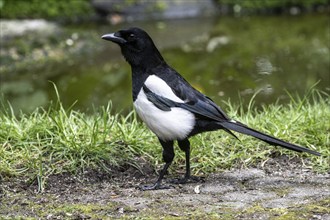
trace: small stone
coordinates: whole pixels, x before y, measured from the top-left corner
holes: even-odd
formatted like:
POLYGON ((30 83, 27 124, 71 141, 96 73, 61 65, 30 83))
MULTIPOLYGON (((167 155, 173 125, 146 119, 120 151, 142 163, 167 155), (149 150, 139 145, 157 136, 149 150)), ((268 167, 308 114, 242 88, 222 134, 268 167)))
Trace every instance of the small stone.
POLYGON ((194 192, 197 194, 201 193, 200 192, 200 185, 198 185, 194 188, 194 192))

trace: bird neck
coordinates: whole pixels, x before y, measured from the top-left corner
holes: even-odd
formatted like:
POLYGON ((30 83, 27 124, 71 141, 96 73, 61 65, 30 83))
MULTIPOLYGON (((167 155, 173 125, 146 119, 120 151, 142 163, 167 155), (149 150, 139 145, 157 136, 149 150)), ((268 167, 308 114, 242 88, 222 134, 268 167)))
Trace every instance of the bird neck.
POLYGON ((141 72, 146 72, 151 69, 155 68, 160 65, 161 65, 166 62, 163 60, 159 60, 155 59, 155 60, 148 58, 147 62, 135 63, 131 63, 129 62, 132 69, 132 72, 136 71, 141 72))
POLYGON ((131 66, 134 70, 136 68, 140 69, 144 69, 153 68, 163 63, 164 61, 163 57, 155 46, 156 45, 152 44, 145 48, 138 49, 126 47, 121 47, 121 49, 122 53, 126 60, 131 66))
POLYGON ((158 55, 147 56, 149 55, 144 56, 142 55, 138 57, 134 57, 133 59, 127 59, 128 63, 131 65, 132 69, 140 69, 144 70, 151 69, 160 65, 165 62, 162 56, 157 54, 158 55))

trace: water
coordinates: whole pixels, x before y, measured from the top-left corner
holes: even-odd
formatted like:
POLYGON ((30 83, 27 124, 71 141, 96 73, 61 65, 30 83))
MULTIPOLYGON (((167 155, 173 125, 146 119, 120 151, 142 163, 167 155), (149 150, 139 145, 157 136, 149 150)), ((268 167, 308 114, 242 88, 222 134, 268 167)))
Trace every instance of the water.
POLYGON ((290 99, 288 93, 303 96, 313 86, 328 93, 330 92, 330 41, 329 18, 325 15, 306 15, 274 17, 270 16, 256 17, 221 17, 206 19, 195 19, 160 22, 141 22, 112 26, 105 24, 87 24, 79 26, 65 26, 54 34, 43 37, 34 33, 8 40, 2 40, 1 49, 1 92, 4 99, 9 101, 15 111, 31 112, 38 106, 46 106, 57 97, 52 82, 56 84, 61 100, 67 109, 74 103, 73 108, 89 113, 94 107, 107 104, 111 100, 115 111, 127 112, 132 109, 130 67, 121 56, 118 46, 100 39, 100 35, 131 26, 139 26, 148 31, 168 63, 187 79, 191 84, 211 98, 221 106, 225 106, 223 100, 236 103, 242 100, 246 105, 254 93, 258 92, 255 101, 257 106, 276 102, 287 103, 290 99))

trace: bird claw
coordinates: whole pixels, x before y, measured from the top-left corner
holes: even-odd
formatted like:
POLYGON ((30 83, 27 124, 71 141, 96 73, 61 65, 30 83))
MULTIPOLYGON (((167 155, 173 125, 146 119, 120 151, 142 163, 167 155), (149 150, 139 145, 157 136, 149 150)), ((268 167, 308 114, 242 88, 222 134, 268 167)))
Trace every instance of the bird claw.
POLYGON ((174 188, 173 186, 169 185, 162 185, 158 183, 156 183, 152 185, 143 185, 138 187, 138 189, 140 189, 142 191, 156 190, 169 189, 174 188))

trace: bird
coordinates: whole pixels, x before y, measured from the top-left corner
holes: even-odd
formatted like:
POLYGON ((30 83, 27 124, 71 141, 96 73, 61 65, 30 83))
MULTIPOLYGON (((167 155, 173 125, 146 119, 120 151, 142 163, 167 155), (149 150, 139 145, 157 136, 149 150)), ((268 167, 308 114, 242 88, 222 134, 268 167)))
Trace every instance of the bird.
POLYGON ((232 131, 252 136, 265 142, 271 145, 280 146, 284 148, 298 152, 306 152, 320 157, 320 153, 305 147, 290 143, 280 139, 256 130, 236 120, 231 119, 216 103, 189 84, 179 73, 166 62, 154 43, 152 39, 146 31, 138 27, 131 27, 112 33, 104 34, 101 38, 119 45, 122 54, 131 67, 133 105, 138 115, 151 131, 157 136, 162 148, 162 158, 165 163, 155 183, 148 185, 141 186, 140 190, 148 190, 167 189, 171 187, 161 183, 175 156, 174 149, 174 142, 177 142, 180 149, 185 152, 186 170, 183 178, 173 180, 172 183, 182 184, 192 181, 199 181, 198 177, 191 175, 190 164, 190 143, 189 138, 199 133, 220 130, 224 130, 238 139, 232 131))

